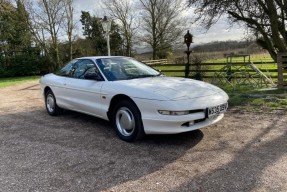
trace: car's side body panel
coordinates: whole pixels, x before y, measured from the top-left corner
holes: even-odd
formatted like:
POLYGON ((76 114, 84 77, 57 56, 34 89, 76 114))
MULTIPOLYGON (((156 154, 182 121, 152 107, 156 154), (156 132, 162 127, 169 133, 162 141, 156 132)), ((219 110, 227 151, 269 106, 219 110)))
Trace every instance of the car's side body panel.
POLYGON ((90 80, 82 80, 70 78, 66 78, 65 93, 65 100, 69 105, 71 110, 74 110, 83 112, 94 115, 98 117, 103 117, 105 113, 102 109, 101 98, 101 88, 104 82, 100 81, 90 80))
POLYGON ((43 96, 44 94, 44 88, 47 86, 52 90, 55 96, 57 101, 57 105, 62 108, 80 112, 88 114, 99 117, 104 119, 108 119, 106 113, 103 109, 101 93, 101 88, 104 83, 103 81, 87 80, 82 80, 57 76, 53 74, 49 74, 46 78, 42 78, 40 83, 42 88, 43 96))

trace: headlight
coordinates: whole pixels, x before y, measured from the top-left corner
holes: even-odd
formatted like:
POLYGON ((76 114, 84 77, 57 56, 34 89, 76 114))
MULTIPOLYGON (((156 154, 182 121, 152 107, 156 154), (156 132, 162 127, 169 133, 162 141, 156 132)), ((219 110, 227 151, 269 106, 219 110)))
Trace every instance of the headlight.
POLYGON ((162 110, 158 110, 159 113, 163 115, 186 115, 190 113, 190 111, 172 111, 162 110))

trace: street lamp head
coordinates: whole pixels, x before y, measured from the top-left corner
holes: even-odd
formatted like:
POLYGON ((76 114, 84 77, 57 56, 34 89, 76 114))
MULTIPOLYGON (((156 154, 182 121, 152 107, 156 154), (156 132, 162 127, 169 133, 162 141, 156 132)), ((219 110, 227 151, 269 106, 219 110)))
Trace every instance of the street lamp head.
POLYGON ((104 16, 103 20, 102 18, 102 25, 104 32, 107 32, 105 33, 110 32, 111 28, 111 20, 108 19, 107 16, 104 16))
POLYGON ((188 50, 189 48, 191 43, 193 43, 193 34, 192 36, 189 32, 189 29, 186 34, 184 36, 184 42, 187 46, 188 50))

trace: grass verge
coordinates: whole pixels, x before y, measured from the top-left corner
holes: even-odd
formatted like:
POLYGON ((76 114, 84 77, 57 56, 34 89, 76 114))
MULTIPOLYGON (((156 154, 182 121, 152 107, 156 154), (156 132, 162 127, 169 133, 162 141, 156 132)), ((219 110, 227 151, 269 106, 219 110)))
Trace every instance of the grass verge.
POLYGON ((25 77, 16 77, 4 78, 0 78, 0 88, 1 88, 14 85, 25 82, 33 80, 37 80, 41 77, 39 76, 29 76, 25 77))
POLYGON ((234 107, 238 109, 253 112, 270 112, 276 110, 286 111, 287 113, 287 90, 285 89, 247 89, 248 88, 234 90, 222 88, 225 89, 229 96, 230 97, 229 101, 229 105, 231 108, 234 107))

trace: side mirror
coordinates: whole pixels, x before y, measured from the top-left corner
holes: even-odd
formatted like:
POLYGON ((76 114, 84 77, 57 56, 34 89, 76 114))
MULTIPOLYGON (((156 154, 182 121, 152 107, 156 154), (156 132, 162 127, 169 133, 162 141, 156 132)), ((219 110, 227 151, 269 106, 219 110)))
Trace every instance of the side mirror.
POLYGON ((86 73, 84 76, 85 79, 93 80, 102 81, 103 81, 103 80, 102 76, 95 72, 93 73, 86 73))

